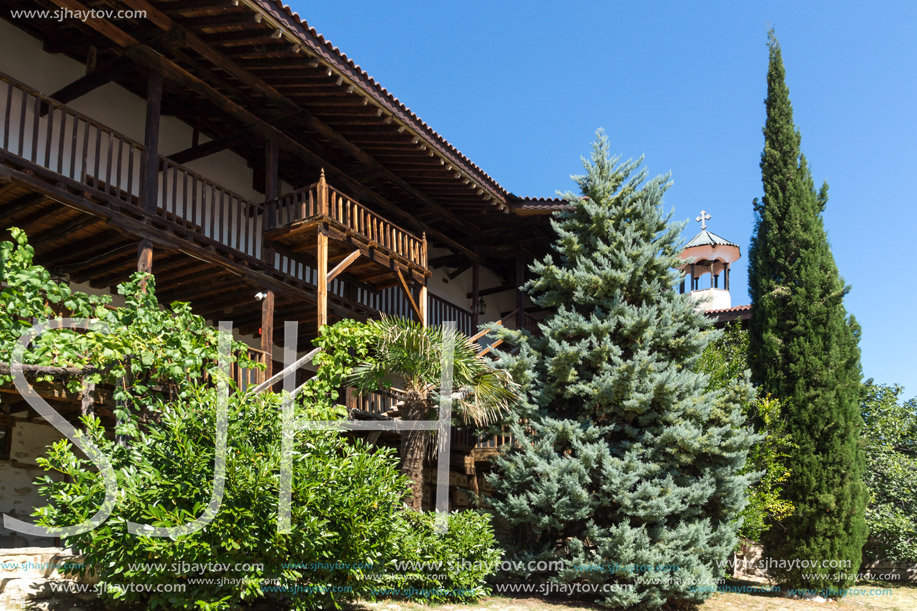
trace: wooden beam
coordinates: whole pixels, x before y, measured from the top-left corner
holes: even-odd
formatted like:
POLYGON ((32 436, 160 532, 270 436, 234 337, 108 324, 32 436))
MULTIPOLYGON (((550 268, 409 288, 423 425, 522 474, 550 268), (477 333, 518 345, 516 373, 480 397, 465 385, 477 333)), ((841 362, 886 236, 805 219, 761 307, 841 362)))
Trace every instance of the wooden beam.
MULTIPOLYGON (((250 44, 261 44, 268 41, 271 31, 264 29, 247 29, 247 30, 223 32, 208 34, 204 34, 206 37, 206 43, 219 45, 232 42, 235 47, 246 47, 250 44)), ((301 64, 302 58, 294 58, 301 64)))
MULTIPOLYGON (((515 285, 511 283, 508 283, 500 286, 487 289, 479 290, 478 297, 488 296, 515 289, 515 285)), ((473 297, 473 293, 469 291, 466 295, 469 299, 473 297)))
MULTIPOLYGON (((476 341, 489 333, 489 330, 484 330, 480 331, 470 338, 472 342, 476 341)), ((507 320, 516 314, 515 310, 502 319, 495 322, 494 324, 499 325, 503 325, 504 321, 507 320)))
MULTIPOLYGON (((78 190, 81 185, 74 180, 64 179, 59 187, 38 177, 58 178, 53 172, 36 167, 34 176, 14 169, 10 170, 13 180, 19 184, 52 199, 65 202, 78 209, 104 218, 112 225, 125 233, 154 240, 160 247, 176 250, 212 265, 218 266, 236 273, 250 284, 270 288, 280 293, 311 303, 315 296, 311 291, 299 284, 288 282, 276 277, 276 272, 251 258, 230 259, 208 247, 183 239, 168 231, 151 226, 138 219, 115 212, 110 205, 117 202, 102 199, 105 203, 95 202, 81 195, 65 191, 65 185, 78 190)), ((132 241, 122 247, 132 250, 136 247, 132 241)), ((0 160, 8 155, 0 149, 0 160)), ((340 308, 343 316, 351 312, 340 308)))
POLYGON ((84 218, 66 223, 61 226, 42 233, 34 234, 30 236, 30 241, 35 245, 54 241, 58 239, 72 235, 78 231, 102 222, 102 219, 91 215, 84 215, 84 218))
POLYGON ((226 9, 239 4, 230 0, 181 0, 183 1, 170 4, 166 7, 166 10, 179 13, 191 11, 198 11, 216 8, 226 9))
POLYGON ((466 263, 458 267, 452 272, 448 274, 449 280, 455 280, 459 276, 469 269, 473 265, 477 264, 466 263))
MULTIPOLYGON (((89 19, 84 23, 122 47, 128 47, 138 44, 136 39, 108 21, 100 18, 98 19, 89 19)), ((76 0, 51 0, 55 5, 88 15, 90 10, 87 6, 76 0)))
POLYGON ((266 368, 264 374, 265 379, 272 376, 272 366, 273 362, 272 355, 273 347, 274 325, 275 295, 273 290, 268 289, 265 293, 265 296, 261 303, 261 334, 260 349, 265 355, 265 362, 266 368))
POLYGON ((90 266, 98 262, 107 260, 113 257, 121 256, 136 249, 134 243, 127 243, 99 254, 88 259, 64 264, 60 266, 63 271, 67 271, 90 266))
POLYGON ((483 356, 490 352, 493 349, 497 347, 503 343, 504 339, 501 338, 494 342, 477 354, 478 357, 483 356))
POLYGON ((524 302, 524 293, 521 287, 525 282, 525 262, 522 254, 517 254, 515 258, 515 274, 516 290, 515 294, 516 300, 516 328, 519 329, 523 328, 525 319, 524 302))
MULTIPOLYGON (((420 308, 419 313, 421 325, 425 327, 428 326, 428 305, 427 282, 427 277, 424 277, 419 290, 419 304, 420 308)), ((422 236, 421 249, 421 262, 424 269, 427 269, 428 256, 427 239, 425 231, 422 236)))
POLYGON ((158 152, 160 116, 163 84, 161 72, 155 68, 150 71, 148 76, 147 101, 144 140, 144 148, 141 155, 140 204, 143 211, 152 216, 156 213, 158 195, 157 190, 160 160, 158 152))
POLYGON ((249 130, 242 130, 238 132, 230 135, 217 138, 202 144, 194 144, 190 147, 167 156, 168 158, 179 164, 184 164, 216 153, 243 142, 252 135, 249 130))
MULTIPOLYGON (((329 251, 328 236, 323 229, 322 224, 317 227, 316 278, 317 320, 317 332, 320 333, 322 327, 327 324, 328 280, 328 259, 329 251)), ((327 215, 329 203, 329 191, 323 168, 317 185, 318 201, 318 211, 320 215, 327 215)))
MULTIPOLYGON (((46 375, 53 376, 57 378, 80 377, 95 373, 105 372, 109 368, 101 368, 92 366, 78 367, 56 366, 44 365, 26 364, 22 363, 20 366, 23 373, 33 375, 46 375)), ((10 362, 0 361, 0 375, 11 375, 12 369, 10 362)))
POLYGON ((152 273, 153 246, 151 241, 147 239, 141 239, 138 245, 138 252, 137 271, 148 273, 152 273))
POLYGON ((39 206, 48 201, 48 198, 41 194, 30 194, 21 197, 10 204, 0 206, 0 209, 3 213, 4 219, 8 219, 19 212, 35 206, 39 206))
POLYGON ((328 322, 328 236, 319 228, 317 231, 317 266, 316 270, 317 282, 316 281, 317 288, 316 292, 317 302, 317 329, 319 330, 328 322))
MULTIPOLYGON (((224 13, 226 12, 215 15, 208 15, 204 16, 187 18, 183 20, 189 27, 196 28, 253 25, 260 23, 260 15, 248 12, 240 13, 224 13)), ((124 2, 124 4, 133 4, 130 2, 124 2)))
POLYGON ((84 379, 82 383, 81 398, 81 416, 95 416, 94 402, 95 388, 95 383, 89 382, 84 379))
POLYGON ((275 140, 268 140, 265 144, 265 200, 273 200, 279 196, 279 148, 275 140))
POLYGON ((476 331, 479 323, 478 305, 479 297, 479 285, 480 267, 478 263, 474 262, 472 265, 472 284, 471 301, 472 323, 472 329, 476 331))
POLYGON ((49 96, 64 104, 68 103, 121 76, 134 68, 134 63, 124 56, 120 56, 103 66, 95 69, 53 93, 49 96))
MULTIPOLYGON (((153 246, 151 241, 147 239, 141 239, 138 246, 137 271, 152 274, 153 246)), ((147 281, 145 277, 141 282, 140 288, 143 293, 146 293, 147 281)))
POLYGON ((358 249, 350 253, 329 272, 328 271, 327 280, 329 283, 333 280, 356 260, 361 255, 361 251, 358 249))
POLYGON ((409 286, 406 281, 400 269, 401 268, 396 268, 396 273, 400 283, 400 285, 404 292, 413 310, 421 322, 423 322, 423 318, 422 313, 415 300, 409 286))

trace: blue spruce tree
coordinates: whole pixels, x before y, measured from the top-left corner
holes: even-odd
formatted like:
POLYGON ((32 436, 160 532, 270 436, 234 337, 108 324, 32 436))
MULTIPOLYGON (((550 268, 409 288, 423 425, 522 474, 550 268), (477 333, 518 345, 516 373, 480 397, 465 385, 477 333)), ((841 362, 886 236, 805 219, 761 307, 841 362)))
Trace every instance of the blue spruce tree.
POLYGON ((600 131, 584 176, 573 177, 582 193, 565 195, 571 207, 552 222, 557 235, 553 254, 531 266, 532 278, 524 287, 535 304, 553 312, 541 325, 541 337, 509 330, 499 331, 519 349, 514 353, 498 353, 499 360, 525 388, 524 409, 511 429, 519 445, 498 457, 490 482, 497 490, 490 504, 511 532, 508 543, 515 561, 564 560, 565 568, 549 579, 616 585, 598 592, 604 606, 649 609, 704 600, 714 590, 724 562, 737 543, 737 515, 743 507, 751 476, 740 474, 754 436, 745 427, 739 406, 750 397, 750 386, 744 382, 722 391, 706 392, 706 377, 696 372, 695 363, 716 333, 687 297, 674 291, 682 224, 672 224, 660 209, 669 181, 666 175, 649 180, 640 162, 611 157, 606 136, 600 131))

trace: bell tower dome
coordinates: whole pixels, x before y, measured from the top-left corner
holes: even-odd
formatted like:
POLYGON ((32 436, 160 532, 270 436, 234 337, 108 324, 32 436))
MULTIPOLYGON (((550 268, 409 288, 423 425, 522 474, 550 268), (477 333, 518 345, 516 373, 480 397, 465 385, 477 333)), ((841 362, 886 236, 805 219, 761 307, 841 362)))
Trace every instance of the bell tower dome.
POLYGON ((683 274, 679 293, 684 293, 688 282, 690 296, 698 302, 698 309, 706 311, 727 309, 731 307, 731 299, 729 291, 731 264, 741 257, 739 246, 707 230, 706 221, 713 217, 703 209, 695 221, 701 222, 701 231, 688 242, 680 255, 684 263, 680 268, 683 274), (708 273, 710 279, 703 279, 708 273))

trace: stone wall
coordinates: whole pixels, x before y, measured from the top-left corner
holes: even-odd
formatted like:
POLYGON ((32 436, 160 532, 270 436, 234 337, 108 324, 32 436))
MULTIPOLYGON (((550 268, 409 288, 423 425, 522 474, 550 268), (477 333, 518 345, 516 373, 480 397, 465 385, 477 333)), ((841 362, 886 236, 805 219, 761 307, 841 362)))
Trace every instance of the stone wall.
MULTIPOLYGON (((917 565, 897 562, 889 560, 878 560, 863 563, 858 572, 863 579, 882 581, 893 583, 917 583, 917 565)), ((770 571, 760 567, 766 565, 763 547, 756 543, 745 543, 734 556, 734 563, 733 576, 737 578, 771 578, 770 571)))
MULTIPOLYGON (((35 521, 31 515, 35 508, 45 503, 33 483, 37 476, 48 474, 36 464, 36 458, 43 455, 48 445, 63 437, 56 429, 42 421, 30 421, 15 418, 12 433, 10 459, 0 460, 0 513, 31 523, 35 521)), ((35 547, 54 545, 56 541, 52 538, 32 536, 0 528, 0 548, 35 547)))
POLYGON ((16 609, 23 608, 27 601, 51 597, 54 593, 49 584, 53 581, 60 581, 64 579, 59 569, 78 564, 82 561, 69 550, 63 548, 47 547, 30 547, 13 549, 0 549, 0 609, 16 609))

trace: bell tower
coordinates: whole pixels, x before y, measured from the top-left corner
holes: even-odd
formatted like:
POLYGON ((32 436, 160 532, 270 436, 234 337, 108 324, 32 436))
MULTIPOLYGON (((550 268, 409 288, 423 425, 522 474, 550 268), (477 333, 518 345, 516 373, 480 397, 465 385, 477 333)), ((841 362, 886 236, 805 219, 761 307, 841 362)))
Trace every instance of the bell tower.
POLYGON ((729 291, 731 264, 740 258, 739 246, 707 230, 706 221, 713 218, 704 209, 695 220, 701 223, 701 231, 688 242, 680 255, 684 263, 680 268, 683 274, 679 293, 685 293, 687 283, 689 294, 696 301, 698 309, 706 311, 727 309, 731 307, 731 299, 729 291))

